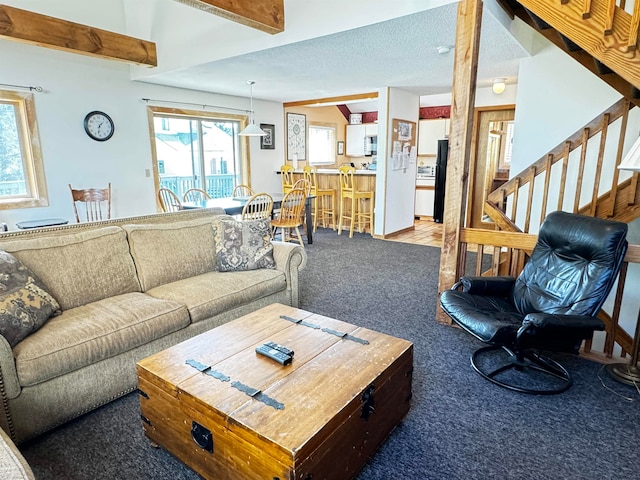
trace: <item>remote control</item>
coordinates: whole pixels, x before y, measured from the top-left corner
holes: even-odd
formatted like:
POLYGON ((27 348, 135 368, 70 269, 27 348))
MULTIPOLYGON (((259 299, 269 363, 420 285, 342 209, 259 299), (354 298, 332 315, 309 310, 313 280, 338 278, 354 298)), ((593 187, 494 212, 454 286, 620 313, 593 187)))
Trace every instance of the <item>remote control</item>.
POLYGON ((291 350, 284 346, 271 341, 270 341, 263 344, 271 348, 279 351, 285 354, 293 357, 295 352, 291 350))
POLYGON ((265 344, 264 344, 257 347, 255 351, 259 354, 263 355, 281 364, 282 365, 286 365, 290 364, 292 360, 292 356, 284 353, 276 349, 272 348, 265 344))

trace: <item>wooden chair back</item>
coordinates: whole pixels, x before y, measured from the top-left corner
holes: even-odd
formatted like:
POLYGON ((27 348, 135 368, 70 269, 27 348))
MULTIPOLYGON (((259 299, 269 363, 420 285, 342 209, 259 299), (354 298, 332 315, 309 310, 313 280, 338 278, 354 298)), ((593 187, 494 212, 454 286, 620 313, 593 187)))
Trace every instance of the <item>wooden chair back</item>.
POLYGON ((263 219, 263 218, 270 219, 273 208, 273 199, 268 193, 257 193, 252 196, 243 207, 242 214, 242 221, 248 220, 263 219))
POLYGON ((282 189, 283 193, 286 193, 292 189, 295 182, 294 179, 294 170, 293 166, 285 164, 281 166, 280 170, 281 174, 282 189))
POLYGON ((309 196, 311 193, 312 186, 311 183, 305 178, 303 178, 296 181, 293 186, 293 189, 300 189, 304 190, 306 195, 309 196))
POLYGON ((310 186, 309 193, 314 194, 312 195, 317 195, 318 186, 317 179, 317 167, 308 165, 303 168, 303 178, 307 181, 310 186))
POLYGON ((299 188, 295 188, 284 195, 279 212, 276 218, 272 220, 272 225, 274 232, 274 238, 278 228, 282 228, 282 241, 287 241, 288 239, 285 232, 292 229, 295 229, 298 240, 301 246, 304 246, 299 228, 303 223, 305 204, 307 195, 304 189, 299 188))
POLYGON ((73 189, 70 183, 69 188, 72 196, 73 206, 76 220, 79 224, 82 221, 98 221, 106 219, 110 219, 111 209, 111 183, 109 183, 107 188, 73 189))
POLYGON ((191 188, 184 193, 183 198, 183 202, 196 202, 204 200, 208 200, 212 198, 206 191, 198 188, 191 188))
POLYGON ((180 200, 178 196, 171 190, 163 187, 159 189, 158 194, 158 198, 163 212, 173 212, 181 210, 182 205, 180 200))
POLYGON ((243 184, 238 184, 234 189, 232 196, 235 197, 242 197, 255 195, 252 189, 247 185, 243 184))
POLYGON ((349 165, 342 165, 339 169, 340 184, 340 188, 341 196, 344 196, 344 194, 350 194, 354 192, 355 186, 355 182, 354 178, 355 174, 355 168, 349 165))

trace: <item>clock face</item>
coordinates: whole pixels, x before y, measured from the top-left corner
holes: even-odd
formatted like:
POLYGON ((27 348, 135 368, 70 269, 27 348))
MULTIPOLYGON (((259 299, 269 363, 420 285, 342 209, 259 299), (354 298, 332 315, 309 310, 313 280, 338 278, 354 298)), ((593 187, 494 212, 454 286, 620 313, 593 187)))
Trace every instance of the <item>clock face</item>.
POLYGON ((106 141, 114 134, 115 128, 113 120, 104 112, 94 111, 87 114, 84 120, 84 127, 87 134, 93 139, 99 141, 106 141))

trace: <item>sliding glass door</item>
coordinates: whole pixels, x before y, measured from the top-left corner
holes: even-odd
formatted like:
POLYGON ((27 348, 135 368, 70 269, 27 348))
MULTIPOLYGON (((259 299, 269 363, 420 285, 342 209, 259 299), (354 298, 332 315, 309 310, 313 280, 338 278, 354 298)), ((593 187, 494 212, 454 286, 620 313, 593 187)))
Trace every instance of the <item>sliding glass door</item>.
POLYGON ((185 192, 191 188, 198 188, 204 190, 213 198, 217 198, 231 196, 235 185, 242 183, 245 175, 238 134, 241 126, 241 119, 217 118, 207 112, 207 116, 191 115, 170 113, 158 108, 153 108, 153 137, 155 144, 156 163, 159 188, 170 188, 181 200, 185 192))

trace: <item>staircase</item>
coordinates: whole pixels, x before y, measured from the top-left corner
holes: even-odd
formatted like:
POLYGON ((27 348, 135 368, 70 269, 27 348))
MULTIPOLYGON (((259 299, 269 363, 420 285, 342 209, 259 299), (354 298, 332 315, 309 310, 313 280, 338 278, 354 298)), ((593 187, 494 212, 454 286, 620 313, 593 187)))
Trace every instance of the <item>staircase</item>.
MULTIPOLYGON (((621 0, 497 0, 509 14, 521 19, 621 94, 623 98, 540 158, 499 188, 488 195, 484 210, 495 224, 495 231, 463 228, 460 234, 460 248, 455 271, 469 274, 516 275, 520 272, 537 238, 528 232, 535 231, 548 213, 556 209, 627 222, 640 217, 640 198, 638 174, 618 169, 624 153, 637 138, 640 119, 640 90, 640 49, 637 44, 640 25, 640 0, 629 7, 621 0), (476 253, 475 272, 468 261, 467 254, 470 250, 476 253), (487 255, 490 260, 490 269, 486 271, 487 255)), ((625 260, 610 313, 600 313, 607 326, 602 353, 591 351, 591 342, 586 342, 583 352, 605 362, 616 352, 625 357, 631 349, 633 338, 618 325, 624 295, 628 263, 640 263, 640 246, 632 244, 625 260)))
POLYGON ((638 31, 640 27, 640 0, 629 8, 624 0, 500 0, 501 4, 509 14, 522 20, 620 93, 624 98, 581 129, 488 196, 485 212, 495 221, 496 229, 515 232, 529 232, 532 223, 539 224, 549 211, 557 209, 628 222, 640 217, 640 204, 638 174, 621 173, 617 168, 622 158, 626 140, 627 146, 637 138, 637 132, 628 132, 628 121, 631 110, 640 103, 640 56, 638 45, 638 31), (541 206, 531 204, 534 192, 542 191, 543 202, 541 206), (526 208, 520 204, 522 195, 526 195, 526 208), (585 167, 591 174, 585 176, 585 167))
POLYGON ((638 33, 640 26, 640 1, 635 2, 629 9, 626 0, 497 0, 512 17, 516 16, 532 27, 549 40, 636 105, 640 105, 640 92, 637 87, 640 83, 640 52, 638 48, 638 33))

